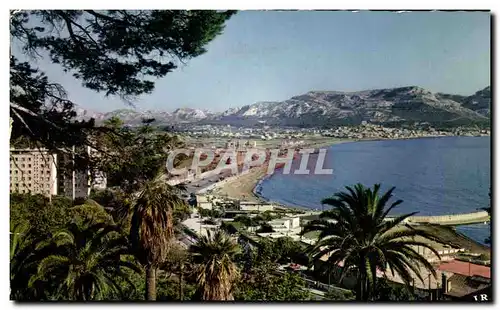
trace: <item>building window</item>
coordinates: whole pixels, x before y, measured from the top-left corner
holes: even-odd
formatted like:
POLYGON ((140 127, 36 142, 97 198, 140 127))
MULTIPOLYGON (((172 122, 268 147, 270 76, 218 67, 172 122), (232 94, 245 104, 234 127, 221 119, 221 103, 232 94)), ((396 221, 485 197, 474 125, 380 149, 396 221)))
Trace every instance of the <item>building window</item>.
POLYGON ((24 168, 25 166, 25 164, 21 164, 21 167, 24 168))
POLYGON ((31 168, 31 164, 28 164, 28 167, 31 168))
POLYGON ((31 174, 31 170, 28 170, 28 174, 31 174))
POLYGON ((44 168, 44 164, 41 164, 40 167, 43 168, 44 168))
POLYGON ((24 163, 25 159, 24 157, 20 159, 22 160, 20 161, 23 161, 24 163))
POLYGON ((31 181, 31 177, 28 177, 28 180, 31 181))
POLYGON ((29 156, 28 161, 31 161, 33 159, 30 157, 29 156))
POLYGON ((17 156, 15 159, 16 163, 18 160, 17 156))
POLYGON ((50 175, 50 170, 47 170, 46 173, 50 175))
POLYGON ((14 170, 14 174, 18 174, 18 170, 14 170))

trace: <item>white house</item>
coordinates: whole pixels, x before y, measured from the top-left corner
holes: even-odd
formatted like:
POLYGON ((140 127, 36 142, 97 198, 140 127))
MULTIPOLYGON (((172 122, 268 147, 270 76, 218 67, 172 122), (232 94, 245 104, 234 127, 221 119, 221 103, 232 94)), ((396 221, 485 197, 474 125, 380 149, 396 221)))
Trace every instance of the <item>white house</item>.
POLYGON ((274 231, 279 232, 288 232, 297 233, 297 231, 300 231, 300 218, 298 217, 285 217, 287 218, 276 219, 268 222, 268 224, 272 227, 274 231))
POLYGON ((203 209, 207 209, 211 210, 213 207, 212 203, 213 202, 209 201, 208 196, 201 195, 197 195, 197 205, 198 207, 203 209))
POLYGON ((266 203, 257 203, 241 201, 240 204, 240 210, 245 211, 259 211, 257 212, 273 211, 274 209, 274 205, 266 203))

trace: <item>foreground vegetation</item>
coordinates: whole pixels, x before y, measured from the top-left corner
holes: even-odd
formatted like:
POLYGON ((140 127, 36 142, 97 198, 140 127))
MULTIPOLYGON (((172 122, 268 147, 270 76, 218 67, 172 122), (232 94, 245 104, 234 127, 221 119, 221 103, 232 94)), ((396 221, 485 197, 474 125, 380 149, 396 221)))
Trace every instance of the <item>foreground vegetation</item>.
MULTIPOLYGON (((177 197, 177 190, 155 180, 146 183, 135 200, 118 202, 120 198, 109 191, 93 194, 92 199, 78 205, 65 198, 56 197, 51 200, 38 195, 11 195, 11 299, 20 301, 39 300, 215 300, 268 301, 309 300, 313 298, 303 277, 294 272, 279 271, 279 266, 295 261, 310 267, 329 252, 327 273, 341 261, 344 265, 341 278, 345 275, 355 276, 358 284, 355 292, 333 290, 324 295, 324 300, 407 300, 415 298, 411 289, 410 272, 418 272, 418 265, 434 271, 427 261, 412 249, 413 245, 429 247, 425 244, 407 239, 413 236, 429 236, 418 230, 393 230, 410 214, 388 221, 384 220, 389 211, 402 202, 398 201, 385 208, 393 189, 379 197, 377 184, 372 190, 358 185, 323 201, 335 208, 322 214, 321 219, 310 222, 303 232, 319 231, 318 242, 309 249, 289 238, 263 239, 257 243, 236 232, 229 233, 222 229, 209 233, 187 248, 179 240, 183 231, 180 221, 187 216, 184 202, 177 197), (404 279, 406 287, 398 288, 376 278, 375 270, 397 272, 404 279), (115 207, 105 209, 100 202, 115 207)), ((247 218, 240 218, 241 223, 251 224, 247 218)))
MULTIPOLYGON (((174 214, 185 214, 162 209, 165 205, 154 205, 155 200, 144 194, 134 203, 129 218, 119 215, 111 210, 106 210, 95 201, 89 200, 81 205, 74 205, 68 198, 54 197, 51 202, 41 195, 11 194, 11 299, 21 301, 46 300, 197 300, 251 300, 262 297, 268 300, 306 300, 309 296, 303 291, 304 281, 297 275, 278 275, 272 274, 282 256, 272 250, 273 245, 265 242, 260 249, 246 249, 222 231, 201 240, 190 248, 185 248, 177 241, 182 230, 177 221, 173 221, 174 214), (170 217, 171 229, 168 235, 148 223, 165 222, 163 216, 170 217), (269 294, 267 287, 275 287, 274 294, 269 294), (125 224, 132 221, 138 224, 125 224)), ((98 200, 107 195, 100 194, 92 197, 98 200)))

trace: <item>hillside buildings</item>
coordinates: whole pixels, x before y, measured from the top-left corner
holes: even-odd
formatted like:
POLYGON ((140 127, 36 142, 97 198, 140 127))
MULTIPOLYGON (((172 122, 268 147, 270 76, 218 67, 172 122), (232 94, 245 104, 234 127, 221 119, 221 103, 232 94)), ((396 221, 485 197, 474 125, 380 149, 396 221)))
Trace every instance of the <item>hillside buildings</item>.
MULTIPOLYGON (((423 280, 422 282, 414 271, 410 271, 410 275, 412 279, 411 285, 415 289, 415 293, 430 300, 461 300, 474 293, 477 295, 482 291, 489 288, 491 291, 491 272, 489 266, 481 265, 465 261, 455 258, 456 249, 442 247, 437 249, 442 259, 433 259, 434 255, 430 253, 422 254, 432 265, 436 273, 436 278, 425 268, 420 265, 415 266, 418 273, 423 280)), ((341 261, 333 268, 327 263, 330 253, 328 253, 315 262, 314 270, 319 274, 327 268, 332 268, 332 282, 339 281, 342 269, 345 261, 341 261)), ((384 278, 394 285, 404 286, 405 283, 402 277, 396 272, 394 274, 377 270, 377 278, 384 278)), ((342 286, 350 289, 354 288, 356 281, 355 277, 350 276, 343 277, 342 286)), ((418 251, 416 247, 413 248, 418 251)))
POLYGON ((247 141, 239 140, 230 140, 226 142, 225 147, 227 149, 233 149, 237 150, 249 148, 255 148, 256 146, 256 141, 252 141, 248 140, 247 141))
MULTIPOLYGON (((91 188, 102 189, 106 189, 106 177, 102 172, 85 169, 78 171, 69 171, 61 167, 73 160, 69 154, 54 153, 44 149, 33 149, 29 148, 21 149, 12 148, 10 152, 10 192, 40 194, 47 196, 58 195, 62 195, 72 199, 81 198, 88 198, 91 188)), ((84 151, 91 153, 91 149, 88 146, 84 151)))
POLYGON ((460 127, 445 129, 440 129, 432 127, 429 123, 421 122, 417 122, 412 125, 393 127, 386 127, 382 125, 378 125, 363 121, 361 125, 339 126, 333 126, 329 128, 316 128, 312 127, 308 128, 286 127, 275 126, 271 127, 233 127, 210 125, 187 125, 183 132, 187 136, 198 139, 202 137, 209 138, 227 138, 232 139, 224 145, 227 149, 231 147, 231 142, 250 140, 253 145, 257 141, 261 142, 276 139, 287 140, 283 143, 297 142, 303 140, 313 137, 327 137, 351 139, 394 139, 426 137, 453 136, 489 136, 491 132, 489 129, 481 129, 478 127, 460 127))

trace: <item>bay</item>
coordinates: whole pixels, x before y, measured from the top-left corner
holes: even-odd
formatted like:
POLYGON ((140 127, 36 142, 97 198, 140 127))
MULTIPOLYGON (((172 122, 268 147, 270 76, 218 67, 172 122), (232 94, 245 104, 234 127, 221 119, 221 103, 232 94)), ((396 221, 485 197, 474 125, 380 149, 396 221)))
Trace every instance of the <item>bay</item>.
MULTIPOLYGON (((357 183, 369 186, 381 182, 383 192, 394 186, 394 200, 401 199, 405 202, 393 210, 392 215, 419 211, 418 215, 438 215, 474 212, 481 208, 489 206, 490 201, 489 196, 491 173, 490 152, 490 137, 439 137, 415 139, 350 142, 338 144, 327 148, 323 167, 333 169, 333 173, 328 175, 317 175, 313 173, 316 163, 312 154, 308 166, 312 173, 305 175, 292 174, 299 165, 299 161, 294 161, 290 175, 280 170, 270 177, 261 182, 259 191, 261 196, 266 199, 288 205, 321 210, 324 206, 319 203, 322 199, 357 183)), ((490 225, 476 224, 467 226, 460 226, 456 229, 480 243, 490 234, 490 225)))

